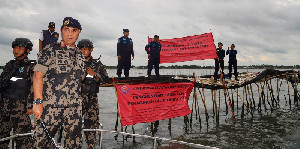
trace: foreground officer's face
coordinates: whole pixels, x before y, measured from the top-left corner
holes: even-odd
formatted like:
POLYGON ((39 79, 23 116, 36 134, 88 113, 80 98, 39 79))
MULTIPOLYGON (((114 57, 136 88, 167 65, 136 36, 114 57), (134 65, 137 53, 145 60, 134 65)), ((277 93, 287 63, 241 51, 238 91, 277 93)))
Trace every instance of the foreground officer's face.
POLYGON ((13 49, 13 53, 15 57, 21 56, 25 51, 25 47, 15 46, 13 49))
POLYGON ((85 58, 89 57, 91 53, 93 50, 94 49, 90 49, 87 47, 83 47, 85 48, 81 48, 81 51, 85 58))
POLYGON ((62 36, 62 40, 64 43, 65 44, 70 47, 75 47, 75 43, 79 36, 79 34, 82 32, 77 28, 76 28, 64 26, 61 31, 62 36))

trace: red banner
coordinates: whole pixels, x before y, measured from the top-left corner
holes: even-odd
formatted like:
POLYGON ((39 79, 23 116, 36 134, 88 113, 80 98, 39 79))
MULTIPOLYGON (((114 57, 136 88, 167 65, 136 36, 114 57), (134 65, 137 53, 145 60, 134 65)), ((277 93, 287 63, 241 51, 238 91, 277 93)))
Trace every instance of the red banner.
MULTIPOLYGON (((216 50, 216 49, 213 38, 212 33, 204 33, 206 34, 191 36, 181 38, 167 39, 161 39, 160 42, 162 46, 160 54, 160 63, 171 63, 189 61, 196 60, 213 59, 217 57, 216 50)), ((148 42, 152 41, 152 38, 148 38, 148 42)))
POLYGON ((159 120, 188 115, 191 111, 188 105, 188 99, 193 87, 193 83, 166 83, 162 84, 150 84, 128 85, 118 85, 116 86, 119 109, 120 118, 122 126, 131 125, 138 123, 151 122, 159 120))

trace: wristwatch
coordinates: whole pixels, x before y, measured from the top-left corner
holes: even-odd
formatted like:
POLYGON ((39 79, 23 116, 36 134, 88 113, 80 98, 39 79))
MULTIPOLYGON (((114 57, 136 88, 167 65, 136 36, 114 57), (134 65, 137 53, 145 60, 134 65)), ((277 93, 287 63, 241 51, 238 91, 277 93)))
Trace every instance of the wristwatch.
POLYGON ((44 102, 43 101, 43 100, 39 98, 38 98, 32 102, 34 103, 32 104, 37 104, 38 105, 44 102))

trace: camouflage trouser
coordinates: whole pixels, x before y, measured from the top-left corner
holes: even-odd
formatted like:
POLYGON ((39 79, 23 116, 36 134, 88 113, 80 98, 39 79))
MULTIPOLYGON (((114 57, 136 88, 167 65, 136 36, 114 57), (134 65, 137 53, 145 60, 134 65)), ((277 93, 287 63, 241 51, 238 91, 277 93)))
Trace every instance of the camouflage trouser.
MULTIPOLYGON (((63 133, 65 140, 64 144, 64 148, 73 149, 81 149, 82 147, 82 135, 81 130, 82 132, 82 107, 80 106, 76 107, 62 108, 49 107, 45 106, 43 110, 43 114, 41 118, 42 118, 51 137, 53 138, 60 127, 61 125, 64 128, 63 133)), ((52 145, 46 135, 43 128, 39 122, 40 121, 36 121, 38 122, 36 127, 34 136, 35 138, 34 147, 40 149, 40 148, 44 149, 48 149, 52 145)))
MULTIPOLYGON (((95 95, 83 95, 83 106, 84 124, 84 128, 87 129, 98 129, 100 124, 99 121, 99 105, 98 101, 97 94, 93 94, 95 95)), ((85 132, 86 140, 87 144, 90 145, 95 145, 96 141, 96 133, 95 131, 93 132, 85 132)))
MULTIPOLYGON (((4 98, 3 101, 2 106, 0 110, 0 139, 3 138, 8 137, 10 136, 10 132, 13 128, 14 133, 17 134, 30 133, 32 128, 30 117, 26 114, 27 110, 26 103, 19 101, 21 100, 14 101, 16 100, 4 98)), ((27 136, 23 137, 19 137, 15 138, 16 144, 16 148, 19 149, 31 148, 32 146, 32 137, 30 136, 27 136)), ((9 142, 9 140, 4 142, 0 142, 0 149, 4 149, 8 148, 9 142)))

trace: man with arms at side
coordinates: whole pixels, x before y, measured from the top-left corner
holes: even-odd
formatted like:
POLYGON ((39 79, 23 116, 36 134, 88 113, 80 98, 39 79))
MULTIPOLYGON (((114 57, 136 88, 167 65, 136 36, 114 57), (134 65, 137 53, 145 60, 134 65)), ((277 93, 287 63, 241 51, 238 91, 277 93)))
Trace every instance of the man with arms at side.
MULTIPOLYGON (((64 148, 71 149, 82 149, 82 106, 81 87, 81 83, 86 74, 86 70, 84 62, 84 58, 80 50, 76 47, 75 43, 82 29, 79 22, 71 17, 67 17, 63 19, 63 24, 61 28, 62 41, 59 43, 53 43, 43 48, 38 55, 37 64, 34 69, 34 78, 33 83, 34 97, 33 114, 38 121, 41 117, 52 139, 61 125, 64 130, 63 132, 65 140, 64 144, 64 148)), ((38 124, 35 130, 34 138, 36 139, 34 147, 37 148, 49 148, 51 145, 42 126, 38 124)))

